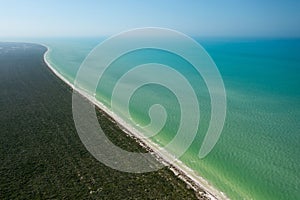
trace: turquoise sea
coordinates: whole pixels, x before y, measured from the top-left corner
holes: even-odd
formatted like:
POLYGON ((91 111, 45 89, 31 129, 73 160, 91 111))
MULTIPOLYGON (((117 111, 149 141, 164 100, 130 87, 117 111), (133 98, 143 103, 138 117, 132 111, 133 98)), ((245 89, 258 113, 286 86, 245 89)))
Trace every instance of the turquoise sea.
MULTIPOLYGON (((215 62, 222 76, 225 85, 227 96, 227 114, 224 129, 218 142, 210 154, 202 160, 197 157, 204 136, 207 130, 210 117, 210 106, 209 95, 201 76, 192 69, 187 62, 169 53, 151 49, 131 52, 113 62, 110 69, 98 85, 96 97, 110 108, 111 91, 120 76, 134 66, 149 62, 162 63, 173 67, 189 79, 193 87, 199 87, 201 92, 197 92, 201 113, 199 129, 195 140, 188 150, 180 159, 188 166, 196 171, 213 185, 232 199, 300 199, 300 88, 300 39, 237 39, 195 38, 206 49, 215 62), (199 79, 201 84, 195 84, 199 79)), ((147 85, 138 89, 131 99, 130 106, 131 116, 138 124, 143 125, 149 124, 148 110, 151 105, 159 103, 165 107, 168 113, 166 124, 159 134, 153 137, 153 141, 161 145, 167 144, 172 138, 177 129, 180 116, 179 104, 172 92, 165 88, 158 85, 147 85)), ((56 38, 39 41, 51 49, 46 58, 56 70, 72 83, 81 64, 91 50, 105 38, 56 38)), ((128 117, 123 114, 124 108, 120 105, 118 114, 122 117, 128 117)))

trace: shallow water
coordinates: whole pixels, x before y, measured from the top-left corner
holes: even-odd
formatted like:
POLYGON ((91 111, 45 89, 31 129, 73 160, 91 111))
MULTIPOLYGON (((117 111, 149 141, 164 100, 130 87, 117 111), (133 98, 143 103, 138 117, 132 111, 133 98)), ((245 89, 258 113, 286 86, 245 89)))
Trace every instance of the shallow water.
MULTIPOLYGON (((150 62, 162 63, 173 67, 186 77, 196 89, 200 107, 201 115, 200 123, 197 135, 193 143, 185 154, 180 158, 184 163, 196 171, 213 185, 228 195, 231 199, 298 199, 300 192, 300 161, 299 157, 300 149, 300 126, 299 122, 300 114, 300 40, 227 39, 198 39, 214 60, 223 78, 227 94, 227 115, 225 125, 220 139, 211 153, 202 160, 197 157, 204 136, 207 130, 210 117, 210 105, 209 94, 202 79, 187 62, 169 53, 151 49, 129 53, 121 57, 114 62, 101 80, 97 89, 97 98, 109 107, 112 90, 116 82, 124 72, 139 64, 150 62)), ((172 92, 158 85, 150 84, 138 89, 131 99, 130 110, 132 119, 141 126, 151 122, 147 112, 151 105, 158 103, 162 104, 168 113, 167 122, 159 134, 151 138, 157 143, 165 145, 172 139, 177 130, 180 119, 180 113, 179 104, 172 92)), ((47 59, 64 77, 73 82, 80 65, 90 50, 104 39, 87 39, 48 39, 39 42, 46 44, 51 50, 47 55, 47 59)), ((120 103, 117 110, 120 116, 127 118, 124 106, 120 103)))

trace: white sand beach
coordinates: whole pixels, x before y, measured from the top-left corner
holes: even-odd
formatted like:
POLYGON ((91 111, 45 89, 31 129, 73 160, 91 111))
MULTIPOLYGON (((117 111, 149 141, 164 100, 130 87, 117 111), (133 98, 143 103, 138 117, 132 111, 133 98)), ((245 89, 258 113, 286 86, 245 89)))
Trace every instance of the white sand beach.
POLYGON ((100 109, 109 115, 121 128, 125 133, 134 138, 140 143, 140 145, 147 149, 151 149, 151 151, 155 153, 158 161, 163 163, 169 166, 170 170, 177 176, 187 183, 187 185, 195 190, 198 194, 198 196, 214 200, 217 199, 229 199, 224 193, 220 191, 215 188, 206 180, 197 173, 188 167, 179 160, 173 161, 172 155, 167 153, 168 152, 163 152, 159 150, 159 146, 148 139, 144 137, 140 137, 141 134, 133 127, 127 123, 101 103, 102 102, 97 101, 94 97, 85 91, 81 89, 75 88, 73 84, 71 83, 64 77, 54 68, 50 64, 47 59, 47 54, 50 50, 48 46, 41 44, 47 48, 47 50, 44 55, 44 60, 47 65, 52 72, 58 77, 71 87, 71 88, 79 93, 91 102, 100 109))

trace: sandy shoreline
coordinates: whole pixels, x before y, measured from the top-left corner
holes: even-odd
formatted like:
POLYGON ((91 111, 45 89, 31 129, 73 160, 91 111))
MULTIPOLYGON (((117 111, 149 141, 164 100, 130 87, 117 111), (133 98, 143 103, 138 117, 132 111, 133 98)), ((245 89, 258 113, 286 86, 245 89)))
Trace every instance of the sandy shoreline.
POLYGON ((70 82, 51 66, 51 64, 47 61, 46 56, 50 50, 45 44, 41 44, 48 49, 44 54, 44 61, 48 67, 56 76, 62 80, 67 84, 74 90, 83 96, 111 117, 120 127, 124 132, 134 138, 142 146, 152 152, 156 155, 158 161, 164 163, 169 166, 170 170, 178 177, 184 181, 192 188, 196 191, 198 197, 209 199, 229 199, 225 194, 219 191, 209 184, 205 179, 200 176, 194 171, 185 165, 179 160, 177 160, 170 165, 170 161, 173 160, 171 156, 166 153, 163 153, 157 150, 159 149, 158 145, 146 138, 140 138, 138 133, 136 129, 135 129, 111 111, 100 102, 96 100, 96 99, 86 92, 80 89, 74 87, 71 82, 70 82))

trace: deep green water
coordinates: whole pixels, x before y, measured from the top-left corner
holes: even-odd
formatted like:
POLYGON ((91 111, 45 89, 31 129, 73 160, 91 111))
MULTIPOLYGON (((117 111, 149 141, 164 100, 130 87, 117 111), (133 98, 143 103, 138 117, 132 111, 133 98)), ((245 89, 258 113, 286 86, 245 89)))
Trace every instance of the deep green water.
MULTIPOLYGON (((157 62, 171 66, 187 77, 197 92, 201 113, 201 118, 198 132, 196 138, 191 146, 180 160, 203 176, 213 185, 225 193, 232 199, 300 199, 300 122, 300 40, 268 39, 199 39, 200 44, 206 49, 215 62, 223 78, 227 94, 227 115, 225 125, 220 139, 214 149, 208 156, 201 160, 197 156, 210 119, 210 106, 209 95, 201 76, 195 73, 187 62, 169 53, 151 49, 131 52, 119 58, 113 63, 100 83, 97 90, 97 98, 109 107, 110 103, 111 91, 119 77, 135 65, 151 62, 157 62), (196 84, 198 80, 202 84, 196 84)), ((176 132, 180 118, 179 104, 172 92, 158 85, 148 85, 140 88, 132 97, 130 104, 131 117, 139 124, 144 125, 149 123, 148 110, 152 104, 159 103, 165 107, 169 115, 166 124, 160 133, 151 139, 163 146, 170 141, 176 132)), ((49 39, 41 41, 52 49, 47 55, 47 60, 65 77, 72 82, 81 63, 89 52, 104 39, 85 39, 49 39)), ((124 118, 124 108, 120 105, 118 114, 124 118)))

